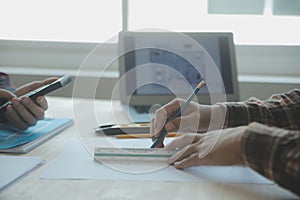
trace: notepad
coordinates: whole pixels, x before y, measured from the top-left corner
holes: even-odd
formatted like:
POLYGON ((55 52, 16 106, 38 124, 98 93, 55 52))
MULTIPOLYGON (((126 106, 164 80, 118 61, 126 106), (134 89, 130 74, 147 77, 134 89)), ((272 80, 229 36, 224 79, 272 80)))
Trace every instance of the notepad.
POLYGON ((25 175, 29 172, 33 170, 44 163, 45 161, 43 158, 39 157, 31 157, 11 156, 0 156, 0 161, 1 165, 0 170, 0 191, 21 177, 25 175))
POLYGON ((26 153, 48 140, 59 133, 73 124, 73 120, 69 118, 61 118, 53 119, 47 118, 43 120, 39 120, 35 126, 29 127, 26 131, 22 131, 15 129, 10 126, 5 124, 0 126, 0 152, 13 153, 26 153))

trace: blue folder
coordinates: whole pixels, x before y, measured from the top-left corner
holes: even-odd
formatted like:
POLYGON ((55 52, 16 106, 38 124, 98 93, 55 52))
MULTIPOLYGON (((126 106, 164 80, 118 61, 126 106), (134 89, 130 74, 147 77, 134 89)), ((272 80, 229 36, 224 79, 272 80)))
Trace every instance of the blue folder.
POLYGON ((73 120, 69 118, 58 118, 54 119, 46 118, 46 119, 38 121, 36 125, 28 128, 27 130, 23 131, 18 130, 6 124, 2 124, 0 127, 0 152, 15 153, 26 153, 41 144, 48 140, 73 124, 73 120))

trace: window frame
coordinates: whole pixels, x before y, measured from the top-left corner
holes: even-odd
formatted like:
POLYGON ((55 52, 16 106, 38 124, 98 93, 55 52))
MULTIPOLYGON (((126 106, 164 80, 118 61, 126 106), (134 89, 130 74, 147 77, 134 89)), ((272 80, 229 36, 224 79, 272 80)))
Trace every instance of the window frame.
MULTIPOLYGON (((99 44, 91 42, 64 42, 44 41, 2 40, 0 42, 0 69, 13 74, 28 74, 37 73, 47 75, 51 75, 67 73, 75 75, 77 71, 88 54, 99 44)), ((255 77, 262 77, 261 82, 266 76, 275 78, 282 77, 293 78, 294 82, 299 82, 297 77, 300 77, 300 45, 251 45, 235 44, 238 73, 241 81, 251 81, 251 77, 255 82, 255 77)), ((107 60, 107 58, 116 57, 118 53, 118 48, 116 43, 104 43, 101 53, 99 53, 99 59, 107 60)), ((128 0, 123 0, 122 11, 123 29, 128 30, 128 0)), ((108 66, 102 66, 97 63, 95 63, 84 76, 93 77, 98 75, 93 72, 103 70, 108 66)), ((117 62, 111 69, 112 73, 105 76, 117 79, 118 75, 118 69, 117 62)))

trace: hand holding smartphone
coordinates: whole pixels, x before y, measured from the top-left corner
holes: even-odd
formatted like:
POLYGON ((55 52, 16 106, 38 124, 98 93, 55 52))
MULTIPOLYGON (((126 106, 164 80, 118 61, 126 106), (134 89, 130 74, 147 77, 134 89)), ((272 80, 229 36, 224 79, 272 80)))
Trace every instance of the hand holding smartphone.
MULTIPOLYGON (((38 96, 43 96, 50 93, 51 92, 63 87, 66 85, 71 82, 71 77, 67 75, 66 75, 51 83, 43 86, 35 90, 31 91, 30 92, 25 94, 20 97, 19 96, 20 100, 23 96, 27 96, 34 101, 35 101, 38 96)), ((4 104, 0 106, 0 113, 3 112, 5 112, 7 106, 13 104, 11 103, 13 102, 9 101, 4 104)))

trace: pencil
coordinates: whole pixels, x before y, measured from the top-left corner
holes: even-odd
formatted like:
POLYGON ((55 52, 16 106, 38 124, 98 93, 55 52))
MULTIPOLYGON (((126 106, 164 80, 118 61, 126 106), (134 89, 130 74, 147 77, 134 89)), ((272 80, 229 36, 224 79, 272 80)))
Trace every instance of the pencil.
MULTIPOLYGON (((117 134, 119 135, 114 135, 115 138, 121 139, 136 138, 149 138, 152 136, 149 134, 117 134)), ((168 137, 175 137, 180 135, 181 134, 173 133, 169 133, 165 136, 168 137)))
MULTIPOLYGON (((176 112, 171 118, 172 119, 174 119, 180 116, 183 111, 185 110, 188 105, 199 91, 205 84, 205 81, 201 81, 193 91, 185 102, 176 112)), ((167 132, 164 128, 161 133, 157 139, 154 142, 151 146, 150 148, 156 148, 159 143, 159 141, 160 143, 165 136, 166 136, 167 132)))
MULTIPOLYGON (((152 136, 149 134, 117 134, 119 135, 114 135, 115 138, 120 139, 127 139, 134 138, 132 139, 137 138, 149 138, 152 136)), ((168 137, 175 137, 180 135, 181 134, 173 133, 169 133, 165 136, 168 137)))

